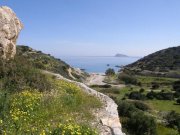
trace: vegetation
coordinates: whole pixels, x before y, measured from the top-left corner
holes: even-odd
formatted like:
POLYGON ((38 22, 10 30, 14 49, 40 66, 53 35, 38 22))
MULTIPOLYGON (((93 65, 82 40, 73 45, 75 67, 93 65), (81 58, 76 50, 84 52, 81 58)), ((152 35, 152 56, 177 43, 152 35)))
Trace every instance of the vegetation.
POLYGON ((180 98, 179 98, 176 100, 177 104, 180 104, 180 98))
POLYGON ((80 81, 84 80, 87 76, 88 75, 84 72, 79 72, 70 67, 70 66, 61 60, 56 58, 55 58, 49 54, 45 54, 40 51, 37 51, 27 46, 17 46, 17 53, 16 55, 20 57, 24 57, 28 62, 32 63, 32 65, 36 68, 43 70, 45 70, 60 74, 65 77, 70 79, 74 79, 80 81))
POLYGON ((165 113, 169 112, 173 110, 178 113, 180 113, 180 111, 179 107, 175 104, 176 102, 172 100, 171 101, 167 100, 146 100, 145 103, 147 103, 152 109, 157 111, 160 112, 165 112, 165 113))
POLYGON ((180 79, 179 81, 175 81, 173 84, 173 87, 174 91, 179 92, 180 94, 180 79))
POLYGON ((52 89, 51 88, 51 84, 48 80, 48 77, 46 76, 40 71, 36 69, 32 66, 32 63, 30 63, 23 57, 16 56, 14 60, 8 61, 0 61, 0 89, 8 90, 8 91, 12 92, 21 91, 21 90, 30 88, 37 89, 40 91, 44 91, 52 89))
POLYGON ((108 69, 107 69, 105 73, 107 76, 111 76, 115 75, 115 73, 114 69, 110 68, 108 69))
POLYGON ((156 124, 154 118, 150 116, 146 115, 134 105, 131 103, 126 101, 122 101, 118 103, 118 107, 119 115, 122 117, 124 117, 122 121, 121 121, 124 127, 125 128, 131 133, 135 135, 156 135, 156 124))
POLYGON ((129 65, 124 69, 129 70, 130 70, 137 74, 146 75, 155 76, 159 76, 174 77, 179 78, 180 76, 180 46, 176 47, 174 47, 162 50, 149 55, 132 64, 129 65))
POLYGON ((168 126, 169 126, 173 128, 177 128, 180 133, 180 114, 176 113, 175 111, 171 111, 166 117, 167 123, 168 121, 168 126))
POLYGON ((137 84, 137 80, 134 76, 124 73, 122 73, 118 75, 118 79, 124 82, 126 83, 124 84, 137 84))
MULTIPOLYGON (((153 132, 149 133, 160 135, 162 134, 165 135, 175 135, 179 134, 178 128, 177 124, 173 126, 169 126, 170 121, 167 120, 167 115, 173 110, 178 115, 180 114, 180 110, 179 105, 176 101, 179 99, 179 95, 177 91, 179 83, 177 78, 154 77, 150 76, 143 76, 132 74, 123 73, 134 78, 138 82, 134 84, 130 83, 123 88, 118 88, 114 86, 107 88, 103 88, 93 87, 97 90, 106 94, 115 100, 118 105, 120 118, 122 125, 123 131, 129 135, 140 134, 148 134, 145 129, 149 126, 154 128, 156 130, 150 130, 153 132), (152 126, 150 123, 153 121, 152 126), (114 92, 114 88, 116 91, 118 92, 114 92)), ((176 122, 178 119, 178 117, 173 117, 176 122)), ((123 83, 125 81, 120 80, 119 83, 123 83)), ((116 79, 118 78, 113 78, 116 79)))
MULTIPOLYGON (((120 89, 118 94, 113 93, 113 99, 118 103, 119 113, 121 117, 123 129, 129 134, 155 134, 162 135, 160 134, 167 135, 176 135, 180 133, 179 128, 180 123, 179 122, 180 110, 179 106, 180 100, 180 79, 179 81, 180 75, 180 46, 166 49, 156 52, 145 57, 136 62, 126 66, 122 70, 122 72, 118 74, 119 83, 125 82, 126 86, 125 88, 120 89), (156 129, 151 132, 145 131, 149 124, 156 129), (150 123, 154 123, 151 125, 150 123)), ((106 93, 110 94, 106 90, 106 93)))
POLYGON ((146 97, 149 99, 153 99, 164 100, 173 100, 174 98, 174 94, 171 92, 156 92, 150 91, 152 92, 147 93, 146 97))
MULTIPOLYGON (((72 83, 67 82, 62 80, 58 80, 53 76, 48 75, 43 72, 37 67, 35 58, 37 54, 25 56, 26 52, 22 54, 18 54, 13 60, 7 61, 0 61, 0 134, 6 134, 10 135, 17 134, 22 134, 33 135, 31 134, 48 135, 52 134, 55 135, 61 134, 64 135, 97 135, 98 133, 95 128, 91 124, 94 119, 93 115, 92 110, 101 107, 101 103, 98 99, 83 92, 79 87, 72 83)), ((41 56, 46 57, 41 54, 37 58, 41 56)), ((47 64, 52 63, 48 61, 47 64)), ((25 47, 24 49, 30 49, 25 47)), ((34 52, 36 53, 42 53, 40 52, 34 52)), ((31 49, 31 54, 33 51, 31 49)))
POLYGON ((130 93, 128 97, 130 98, 128 99, 141 100, 145 100, 146 96, 145 98, 145 95, 139 92, 135 91, 134 91, 130 93))
POLYGON ((77 135, 82 134, 86 134, 93 135, 98 134, 94 130, 89 128, 91 126, 89 122, 93 117, 93 116, 89 109, 100 107, 101 103, 97 99, 82 92, 79 87, 78 87, 72 83, 64 82, 66 81, 58 80, 60 81, 55 81, 54 86, 54 91, 48 92, 39 92, 33 89, 31 90, 24 90, 21 92, 11 94, 1 90, 0 97, 1 102, 0 107, 0 130, 1 134, 62 134, 66 135, 73 134, 77 135))

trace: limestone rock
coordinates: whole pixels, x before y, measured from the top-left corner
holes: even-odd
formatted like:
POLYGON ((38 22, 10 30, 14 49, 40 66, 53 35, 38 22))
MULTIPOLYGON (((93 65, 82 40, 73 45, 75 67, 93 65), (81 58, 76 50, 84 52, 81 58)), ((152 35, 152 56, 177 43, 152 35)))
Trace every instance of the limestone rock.
POLYGON ((2 6, 1 8, 0 6, 0 57, 4 59, 9 59, 14 58, 14 57, 16 53, 16 41, 20 32, 23 27, 22 23, 20 21, 17 17, 13 10, 6 6, 2 6))

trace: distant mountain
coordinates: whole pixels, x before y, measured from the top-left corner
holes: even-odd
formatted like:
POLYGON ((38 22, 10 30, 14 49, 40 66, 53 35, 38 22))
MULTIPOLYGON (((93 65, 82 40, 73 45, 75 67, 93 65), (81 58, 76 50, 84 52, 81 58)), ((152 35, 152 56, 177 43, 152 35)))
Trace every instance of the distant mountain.
POLYGON ((140 74, 144 74, 157 75, 173 77, 180 77, 180 46, 176 47, 173 47, 158 51, 143 58, 129 65, 125 66, 125 69, 133 71, 140 74))
POLYGON ((115 57, 129 57, 127 55, 121 54, 116 54, 115 57))

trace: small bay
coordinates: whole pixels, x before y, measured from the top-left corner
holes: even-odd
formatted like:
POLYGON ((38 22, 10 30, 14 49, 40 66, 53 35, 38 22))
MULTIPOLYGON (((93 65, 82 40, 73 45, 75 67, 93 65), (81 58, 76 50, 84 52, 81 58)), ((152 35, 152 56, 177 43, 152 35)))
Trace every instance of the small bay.
POLYGON ((103 73, 109 68, 113 68, 116 72, 121 68, 119 67, 124 66, 132 63, 141 58, 139 57, 122 57, 104 56, 61 56, 60 59, 61 59, 67 63, 71 66, 77 68, 84 69, 86 72, 91 73, 103 73))

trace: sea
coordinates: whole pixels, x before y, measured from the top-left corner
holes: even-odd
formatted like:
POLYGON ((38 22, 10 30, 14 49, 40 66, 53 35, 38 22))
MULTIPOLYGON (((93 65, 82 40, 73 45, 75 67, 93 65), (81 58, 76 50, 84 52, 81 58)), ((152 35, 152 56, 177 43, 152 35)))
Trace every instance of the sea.
POLYGON ((132 63, 141 58, 139 57, 122 57, 104 56, 61 56, 60 59, 64 61, 70 65, 70 66, 84 70, 89 73, 105 73, 105 72, 108 68, 112 68, 117 72, 119 71, 121 67, 132 63))

